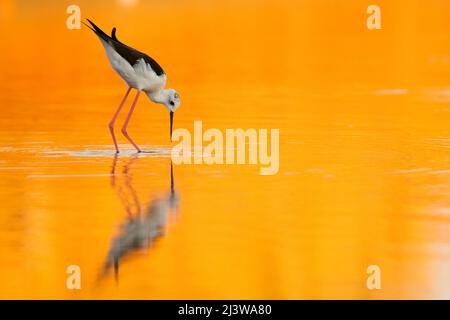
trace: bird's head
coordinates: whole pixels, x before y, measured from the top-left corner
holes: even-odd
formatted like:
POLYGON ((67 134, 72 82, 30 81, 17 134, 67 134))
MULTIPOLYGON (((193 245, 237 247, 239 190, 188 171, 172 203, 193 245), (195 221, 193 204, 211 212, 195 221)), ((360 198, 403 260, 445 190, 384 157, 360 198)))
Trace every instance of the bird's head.
POLYGON ((164 89, 166 90, 161 90, 157 92, 146 92, 149 98, 154 102, 163 104, 167 108, 170 113, 170 140, 172 140, 172 136, 173 120, 174 112, 179 108, 180 104, 180 97, 177 91, 173 89, 164 89))
POLYGON ((179 108, 180 104, 180 97, 177 91, 173 89, 167 89, 166 91, 165 89, 166 97, 166 98, 164 102, 163 102, 167 109, 169 110, 170 114, 170 141, 172 141, 172 136, 173 122, 174 112, 179 108))
POLYGON ((166 100, 163 102, 166 107, 170 112, 174 112, 179 108, 180 104, 180 97, 177 91, 173 89, 167 89, 166 92, 165 97, 166 95, 166 100))

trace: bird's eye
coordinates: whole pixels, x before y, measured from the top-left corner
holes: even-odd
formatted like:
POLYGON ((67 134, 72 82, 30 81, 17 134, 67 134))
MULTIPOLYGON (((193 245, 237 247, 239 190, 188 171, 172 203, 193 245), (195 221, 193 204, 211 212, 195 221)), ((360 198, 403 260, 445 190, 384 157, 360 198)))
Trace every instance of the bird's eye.
POLYGON ((174 106, 176 104, 172 101, 169 102, 171 106, 174 106))
POLYGON ((175 93, 174 96, 177 100, 179 98, 179 94, 177 93, 175 93))

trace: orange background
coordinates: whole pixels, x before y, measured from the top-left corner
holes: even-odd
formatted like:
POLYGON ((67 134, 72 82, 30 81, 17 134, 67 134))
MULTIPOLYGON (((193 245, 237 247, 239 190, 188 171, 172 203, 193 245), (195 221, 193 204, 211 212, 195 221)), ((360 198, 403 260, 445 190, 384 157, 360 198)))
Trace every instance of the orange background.
MULTIPOLYGON (((259 166, 175 166, 175 183, 181 199, 178 215, 171 217, 166 235, 147 251, 135 251, 121 264, 119 284, 109 275, 97 281, 112 238, 126 217, 120 198, 110 184, 113 157, 107 151, 113 148, 106 126, 127 88, 111 68, 100 43, 89 29, 69 30, 66 25, 68 1, 0 1, 0 205, 0 298, 106 298, 257 299, 346 298, 369 299, 450 298, 449 121, 450 29, 448 1, 374 1, 382 9, 382 31, 366 29, 366 9, 373 1, 258 0, 90 1, 77 1, 83 18, 90 18, 107 32, 116 26, 118 39, 154 57, 168 74, 168 85, 180 91, 182 104, 175 117, 175 126, 192 130, 193 120, 202 120, 204 128, 280 128, 280 172, 274 176, 259 176, 259 166), (82 269, 82 291, 66 289, 66 266, 77 263, 82 269), (366 268, 373 263, 382 269, 382 289, 370 291, 366 286, 366 268)), ((117 175, 126 167, 143 207, 169 190, 169 156, 145 155, 130 164, 130 152, 118 158, 117 175)), ((142 97, 131 122, 130 133, 146 149, 169 148, 167 110, 142 97)))

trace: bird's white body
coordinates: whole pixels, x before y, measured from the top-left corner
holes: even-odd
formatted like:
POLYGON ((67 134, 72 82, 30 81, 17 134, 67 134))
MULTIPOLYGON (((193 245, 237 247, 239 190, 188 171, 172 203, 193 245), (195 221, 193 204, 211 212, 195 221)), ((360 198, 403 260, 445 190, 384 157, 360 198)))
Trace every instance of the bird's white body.
POLYGON ((112 67, 121 77, 125 81, 129 87, 144 91, 150 96, 156 95, 165 87, 167 78, 165 74, 158 76, 153 70, 149 64, 144 61, 144 59, 139 59, 133 66, 116 52, 110 44, 100 38, 101 41, 104 47, 108 58, 112 67))

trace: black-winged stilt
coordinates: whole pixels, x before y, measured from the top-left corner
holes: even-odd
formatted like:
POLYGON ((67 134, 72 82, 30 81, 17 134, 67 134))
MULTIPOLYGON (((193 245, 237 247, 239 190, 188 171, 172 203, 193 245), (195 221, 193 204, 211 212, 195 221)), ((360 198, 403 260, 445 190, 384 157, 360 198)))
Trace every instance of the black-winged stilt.
POLYGON ((104 47, 112 67, 122 78, 127 83, 128 88, 124 97, 109 124, 109 127, 117 153, 119 150, 114 132, 114 124, 119 113, 132 88, 136 89, 137 93, 131 107, 121 131, 122 133, 139 152, 141 151, 137 144, 133 141, 127 132, 127 127, 133 112, 141 91, 145 92, 152 102, 163 104, 169 110, 170 114, 170 141, 172 137, 173 115, 180 105, 180 95, 173 89, 164 89, 167 78, 165 72, 157 62, 146 54, 128 46, 119 41, 116 36, 116 28, 112 29, 111 37, 95 25, 91 20, 87 19, 91 26, 84 24, 92 30, 98 36, 104 47))

